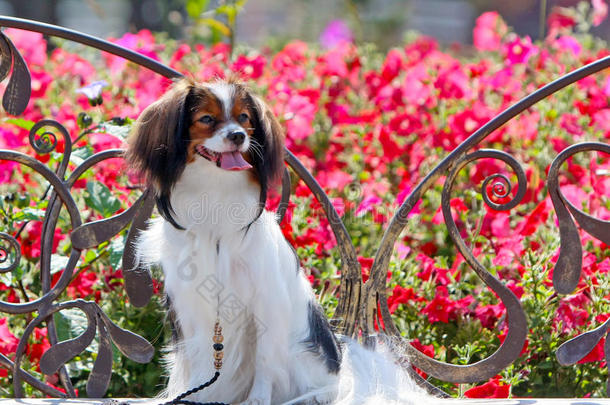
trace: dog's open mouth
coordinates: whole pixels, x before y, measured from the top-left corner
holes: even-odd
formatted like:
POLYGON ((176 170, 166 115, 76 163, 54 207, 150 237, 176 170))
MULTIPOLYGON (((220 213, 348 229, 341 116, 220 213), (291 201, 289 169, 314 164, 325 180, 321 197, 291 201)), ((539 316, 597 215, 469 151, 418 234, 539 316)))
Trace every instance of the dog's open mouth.
POLYGON ((239 151, 223 152, 222 153, 213 151, 200 144, 195 149, 199 155, 215 163, 220 168, 225 170, 236 171, 246 170, 252 168, 252 167, 243 157, 239 151))

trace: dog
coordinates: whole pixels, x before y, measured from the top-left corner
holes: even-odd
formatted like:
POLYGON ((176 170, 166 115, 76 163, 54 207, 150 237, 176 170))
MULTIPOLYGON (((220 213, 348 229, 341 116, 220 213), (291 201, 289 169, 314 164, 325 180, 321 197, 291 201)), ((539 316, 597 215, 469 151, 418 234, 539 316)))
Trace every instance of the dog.
POLYGON ((267 192, 284 171, 284 135, 280 124, 266 103, 239 81, 232 79, 200 84, 188 79, 180 79, 158 100, 144 110, 134 125, 126 156, 128 163, 141 174, 155 196, 159 217, 152 219, 135 246, 140 261, 149 266, 160 265, 165 276, 164 284, 173 332, 173 342, 166 356, 169 380, 163 396, 173 398, 209 380, 217 369, 220 374, 214 383, 185 399, 194 401, 218 401, 231 404, 332 403, 352 404, 391 398, 401 403, 422 393, 391 359, 361 347, 355 342, 334 335, 292 248, 282 234, 274 214, 264 210, 267 192))

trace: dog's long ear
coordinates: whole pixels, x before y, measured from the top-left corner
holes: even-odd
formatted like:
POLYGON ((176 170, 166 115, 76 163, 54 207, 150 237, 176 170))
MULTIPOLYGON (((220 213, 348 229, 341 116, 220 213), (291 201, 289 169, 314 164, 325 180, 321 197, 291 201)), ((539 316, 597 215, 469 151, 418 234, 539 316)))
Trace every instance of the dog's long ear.
POLYGON ((280 178, 284 167, 284 132, 278 120, 272 112, 268 105, 256 95, 248 93, 254 112, 254 132, 252 136, 257 144, 261 146, 262 154, 252 153, 253 165, 258 175, 261 186, 261 193, 266 193, 269 185, 280 178))
POLYGON ((158 100, 146 108, 136 121, 129 139, 129 144, 126 158, 129 165, 140 173, 155 193, 159 213, 175 227, 179 229, 183 229, 174 219, 172 215, 173 211, 170 201, 170 196, 172 188, 184 170, 187 159, 187 149, 189 141, 188 123, 189 117, 188 99, 193 87, 193 83, 185 79, 178 82, 158 100))

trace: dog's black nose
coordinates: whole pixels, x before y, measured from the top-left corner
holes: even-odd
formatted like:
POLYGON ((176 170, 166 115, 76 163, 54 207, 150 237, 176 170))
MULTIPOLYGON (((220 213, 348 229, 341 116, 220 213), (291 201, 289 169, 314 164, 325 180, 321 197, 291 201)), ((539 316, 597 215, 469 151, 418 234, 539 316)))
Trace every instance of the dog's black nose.
POLYGON ((242 131, 236 131, 231 133, 226 137, 233 143, 238 146, 242 144, 244 142, 246 134, 242 131))

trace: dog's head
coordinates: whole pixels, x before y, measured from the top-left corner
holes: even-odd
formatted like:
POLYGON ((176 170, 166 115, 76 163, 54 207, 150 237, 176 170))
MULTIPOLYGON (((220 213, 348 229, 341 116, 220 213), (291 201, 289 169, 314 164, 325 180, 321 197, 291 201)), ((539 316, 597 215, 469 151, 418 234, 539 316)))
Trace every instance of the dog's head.
POLYGON ((253 180, 260 184, 261 212, 264 205, 268 186, 280 176, 283 165, 283 132, 279 123, 265 103, 244 85, 234 80, 199 84, 187 79, 182 79, 174 84, 162 97, 144 110, 136 122, 132 132, 126 157, 129 164, 145 178, 148 186, 155 191, 159 213, 176 228, 183 229, 173 218, 170 200, 172 189, 182 174, 186 166, 198 159, 207 159, 221 170, 238 171, 251 171, 253 180))

